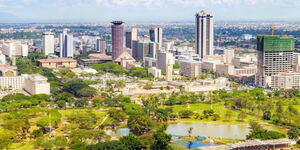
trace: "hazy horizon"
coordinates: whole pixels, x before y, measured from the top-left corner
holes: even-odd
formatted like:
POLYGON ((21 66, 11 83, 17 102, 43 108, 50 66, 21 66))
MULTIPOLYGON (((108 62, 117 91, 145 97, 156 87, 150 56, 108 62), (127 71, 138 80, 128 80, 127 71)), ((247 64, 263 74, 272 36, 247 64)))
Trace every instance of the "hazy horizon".
POLYGON ((298 9, 300 6, 300 0, 0 0, 0 22, 61 22, 105 22, 113 20, 123 20, 127 22, 185 22, 194 21, 195 13, 201 10, 207 10, 212 12, 216 20, 221 21, 300 21, 300 14, 298 9))

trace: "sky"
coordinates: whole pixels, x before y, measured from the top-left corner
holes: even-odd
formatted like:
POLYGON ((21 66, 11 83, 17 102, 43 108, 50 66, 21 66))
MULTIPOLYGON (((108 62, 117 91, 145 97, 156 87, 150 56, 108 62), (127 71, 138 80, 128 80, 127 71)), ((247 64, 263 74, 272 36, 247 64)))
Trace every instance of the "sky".
POLYGON ((0 0, 0 20, 27 21, 79 21, 102 22, 114 20, 120 20, 134 22, 173 21, 177 22, 188 21, 194 21, 195 13, 201 10, 207 10, 213 13, 214 16, 217 21, 258 21, 262 20, 267 21, 300 21, 300 0, 0 0))

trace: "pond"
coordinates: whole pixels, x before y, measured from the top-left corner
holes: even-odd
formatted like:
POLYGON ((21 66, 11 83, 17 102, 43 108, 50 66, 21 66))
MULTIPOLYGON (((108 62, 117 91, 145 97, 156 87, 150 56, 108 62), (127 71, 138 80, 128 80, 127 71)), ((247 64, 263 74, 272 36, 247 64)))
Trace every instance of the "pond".
POLYGON ((178 123, 170 124, 165 132, 172 135, 183 136, 188 136, 188 129, 193 128, 191 135, 193 136, 212 137, 220 138, 239 139, 246 139, 246 135, 248 135, 249 131, 249 125, 240 125, 220 124, 202 123, 198 122, 180 122, 178 123))

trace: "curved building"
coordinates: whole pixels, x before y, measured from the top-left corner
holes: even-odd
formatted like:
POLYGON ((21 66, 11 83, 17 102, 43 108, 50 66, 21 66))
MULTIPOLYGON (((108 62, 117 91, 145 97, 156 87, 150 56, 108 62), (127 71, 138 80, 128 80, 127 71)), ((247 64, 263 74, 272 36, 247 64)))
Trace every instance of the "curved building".
POLYGON ((125 50, 123 43, 124 41, 124 26, 122 24, 124 23, 121 21, 114 21, 110 23, 114 24, 110 27, 112 27, 112 59, 114 60, 120 56, 125 50))

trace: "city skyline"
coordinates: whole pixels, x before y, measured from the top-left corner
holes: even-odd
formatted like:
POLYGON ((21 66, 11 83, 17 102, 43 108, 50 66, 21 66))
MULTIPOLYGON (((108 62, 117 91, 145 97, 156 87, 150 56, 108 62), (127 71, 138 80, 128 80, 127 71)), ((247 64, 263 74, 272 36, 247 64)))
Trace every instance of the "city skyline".
POLYGON ((140 21, 193 21, 194 19, 193 15, 203 9, 211 11, 216 18, 217 21, 253 20, 282 21, 297 21, 300 16, 298 12, 298 8, 300 5, 300 0, 228 0, 162 0, 160 1, 150 0, 79 0, 69 1, 71 0, 41 0, 0 0, 0 22, 27 22, 34 21, 38 22, 71 21, 84 22, 95 21, 107 21, 123 19, 125 22, 140 21))

